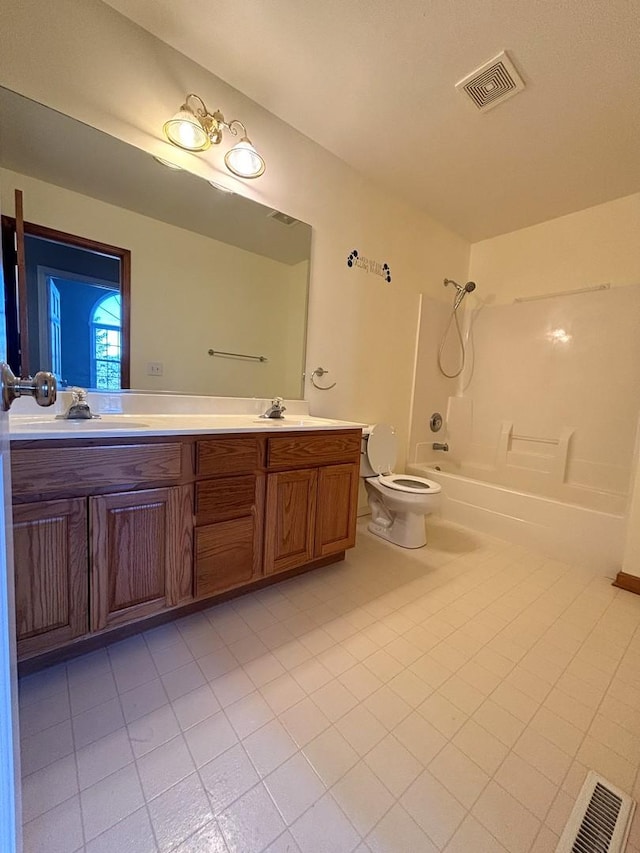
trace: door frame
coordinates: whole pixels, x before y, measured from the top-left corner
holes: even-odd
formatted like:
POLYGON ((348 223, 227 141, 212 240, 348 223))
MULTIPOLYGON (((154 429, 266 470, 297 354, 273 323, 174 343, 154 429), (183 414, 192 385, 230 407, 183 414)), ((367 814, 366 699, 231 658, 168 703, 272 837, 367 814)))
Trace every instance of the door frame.
MULTIPOLYGON (((37 280, 39 324, 39 336, 40 358, 38 369, 45 370, 53 370, 50 361, 50 332, 48 319, 49 313, 49 303, 47 283, 47 278, 60 279, 67 281, 75 281, 102 288, 106 291, 115 292, 121 294, 121 304, 124 304, 121 288, 109 281, 76 273, 71 273, 38 264, 37 269, 37 280), (47 317, 47 323, 42 322, 42 317, 47 317), (47 358, 43 359, 43 353, 47 353, 47 358)), ((121 334, 121 342, 124 342, 124 333, 122 325, 119 330, 121 334)), ((121 366, 121 382, 123 372, 121 366)))
MULTIPOLYGON (((22 849, 19 731, 17 678, 17 650, 15 624, 15 578, 14 573, 10 450, 8 414, 0 409, 0 850, 12 853, 22 849)), ((0 243, 0 360, 7 361, 7 317, 5 309, 5 277, 2 259, 2 243, 0 243)))
MULTIPOLYGON (((122 309, 121 328, 122 337, 121 376, 121 389, 130 389, 130 325, 131 283, 131 250, 107 244, 84 237, 61 231, 33 223, 24 221, 24 235, 65 244, 106 256, 117 258, 120 263, 120 288, 122 309)), ((11 230, 15 233, 16 219, 2 214, 1 219, 1 225, 3 233, 11 230)))
MULTIPOLYGON (((21 821, 19 725, 17 687, 17 657, 15 619, 14 575, 11 506, 10 499, 10 466, 9 451, 2 448, 0 455, 0 515, 4 524, 0 526, 0 596, 0 849, 4 851, 21 850, 21 821)), ((6 433, 0 437, 0 443, 8 445, 8 429, 0 427, 0 431, 6 433)), ((8 415, 1 413, 0 417, 6 419, 8 415)))

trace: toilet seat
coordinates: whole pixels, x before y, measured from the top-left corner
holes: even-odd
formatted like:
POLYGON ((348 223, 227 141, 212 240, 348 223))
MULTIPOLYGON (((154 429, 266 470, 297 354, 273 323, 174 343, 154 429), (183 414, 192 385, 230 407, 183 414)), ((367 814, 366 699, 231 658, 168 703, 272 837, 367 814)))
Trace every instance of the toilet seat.
POLYGON ((440 494, 441 489, 440 484, 422 477, 411 475, 393 473, 393 466, 396 460, 397 448, 397 441, 395 430, 387 424, 377 424, 370 427, 367 431, 368 438, 366 452, 368 461, 371 471, 378 475, 374 480, 387 489, 417 496, 424 496, 440 494))
POLYGON ((375 474, 386 475, 391 473, 396 460, 397 448, 397 441, 394 428, 386 424, 377 424, 368 428, 367 433, 368 437, 366 452, 369 464, 375 474))
POLYGON ((390 489, 407 493, 424 495, 441 493, 441 485, 433 481, 418 476, 392 473, 393 474, 381 474, 377 479, 380 484, 390 489))

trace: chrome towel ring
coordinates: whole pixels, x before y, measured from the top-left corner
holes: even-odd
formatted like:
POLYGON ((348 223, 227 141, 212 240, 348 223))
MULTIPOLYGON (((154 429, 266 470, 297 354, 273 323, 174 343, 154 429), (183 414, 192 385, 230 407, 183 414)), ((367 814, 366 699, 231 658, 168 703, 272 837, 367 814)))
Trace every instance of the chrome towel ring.
POLYGON ((317 367, 311 374, 311 382, 314 387, 319 390, 330 390, 335 387, 337 383, 335 382, 330 385, 326 386, 322 386, 317 384, 315 380, 316 376, 321 378, 329 372, 329 371, 321 367, 317 367))

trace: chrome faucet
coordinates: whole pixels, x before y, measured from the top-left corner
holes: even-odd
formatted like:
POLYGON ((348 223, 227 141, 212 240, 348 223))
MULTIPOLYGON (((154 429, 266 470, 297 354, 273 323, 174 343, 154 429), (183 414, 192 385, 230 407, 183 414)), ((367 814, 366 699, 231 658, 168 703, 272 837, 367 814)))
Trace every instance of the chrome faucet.
POLYGON ((448 443, 433 442, 432 447, 435 451, 439 451, 448 452, 449 448, 448 443))
POLYGON ((63 414, 55 416, 57 419, 80 420, 99 418, 102 416, 93 414, 87 401, 87 390, 79 387, 72 387, 68 389, 72 395, 72 400, 68 410, 63 414))
POLYGON ((283 404, 283 398, 277 397, 272 400, 271 405, 260 417, 266 419, 283 419, 286 408, 283 404))

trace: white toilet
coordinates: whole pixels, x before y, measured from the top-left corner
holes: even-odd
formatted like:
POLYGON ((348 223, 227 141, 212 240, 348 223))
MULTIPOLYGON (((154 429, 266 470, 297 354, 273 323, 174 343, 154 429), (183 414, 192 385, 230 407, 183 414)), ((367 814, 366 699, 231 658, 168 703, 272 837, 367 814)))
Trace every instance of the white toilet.
POLYGON ((426 544, 425 517, 439 507, 441 485, 418 476, 391 473, 397 457, 397 441, 394 429, 387 424, 375 424, 363 430, 360 475, 364 479, 372 515, 368 528, 373 533, 397 545, 407 548, 420 548, 426 544))

